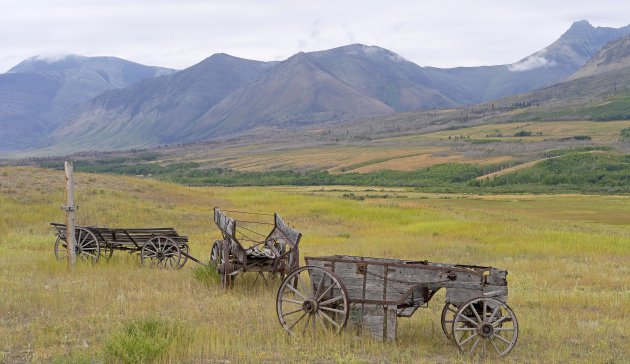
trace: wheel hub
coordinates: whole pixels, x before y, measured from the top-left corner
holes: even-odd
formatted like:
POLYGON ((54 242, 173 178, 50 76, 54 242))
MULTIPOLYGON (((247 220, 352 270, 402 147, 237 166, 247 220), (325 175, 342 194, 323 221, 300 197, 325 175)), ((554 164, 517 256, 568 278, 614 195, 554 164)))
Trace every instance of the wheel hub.
POLYGON ((494 328, 491 324, 487 323, 482 323, 478 328, 478 333, 481 337, 486 338, 491 337, 494 333, 494 328))
POLYGON ((306 312, 312 314, 316 313, 318 309, 318 305, 316 301, 312 299, 307 299, 309 300, 304 301, 302 305, 302 309, 306 312))
POLYGON ((164 259, 164 253, 162 252, 158 252, 157 255, 158 259, 164 259))

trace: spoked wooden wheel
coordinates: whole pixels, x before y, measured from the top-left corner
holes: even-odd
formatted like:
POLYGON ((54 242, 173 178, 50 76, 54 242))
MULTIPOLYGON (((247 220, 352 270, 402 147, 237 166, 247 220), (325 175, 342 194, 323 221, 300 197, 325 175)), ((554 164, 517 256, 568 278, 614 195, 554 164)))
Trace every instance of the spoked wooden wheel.
POLYGON ((346 325, 349 314, 349 298, 345 287, 334 273, 319 267, 305 266, 290 273, 282 282, 277 295, 277 314, 280 323, 287 332, 297 336, 316 335, 320 333, 339 333, 346 325))
POLYGON ((55 256, 57 260, 63 260, 67 259, 67 246, 66 237, 65 233, 58 235, 58 236, 56 240, 54 250, 55 256))
POLYGON ((441 318, 441 326, 443 331, 448 340, 453 340, 452 329, 452 325, 455 316, 458 310, 456 306, 451 303, 446 303, 442 309, 441 318))
MULTIPOLYGON (((83 228, 77 228, 75 231, 75 254, 78 260, 94 263, 97 262, 102 252, 102 247, 95 235, 90 230, 83 228)), ((66 234, 58 235, 55 245, 55 255, 58 260, 67 259, 68 254, 67 251, 67 247, 66 234)))
POLYGON ((218 267, 221 262, 221 241, 215 241, 211 249, 210 258, 210 263, 214 265, 216 267, 218 267))
POLYGON ((181 252, 179 247, 174 240, 166 237, 154 237, 146 242, 143 246, 141 252, 141 261, 143 265, 148 265, 149 267, 166 268, 179 268, 181 259, 181 252))
POLYGON ((188 259, 189 248, 187 244, 184 244, 180 246, 181 258, 179 263, 177 267, 177 269, 181 269, 186 263, 188 259))
POLYGON ((510 352, 516 344, 518 336, 518 325, 516 317, 508 305, 493 298, 476 298, 461 306, 454 318, 452 329, 454 340, 460 350, 473 354, 504 356, 510 352))

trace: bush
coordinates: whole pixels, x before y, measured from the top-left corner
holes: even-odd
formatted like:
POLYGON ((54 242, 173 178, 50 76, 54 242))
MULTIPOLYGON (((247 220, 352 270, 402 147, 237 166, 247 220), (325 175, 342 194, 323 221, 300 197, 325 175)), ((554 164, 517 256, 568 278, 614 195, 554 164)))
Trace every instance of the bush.
POLYGON ((522 137, 531 136, 532 134, 532 133, 528 131, 522 130, 523 131, 519 131, 514 134, 515 137, 522 137))
POLYGON ((216 267, 212 264, 206 266, 198 266, 193 269, 193 277, 207 287, 210 287, 220 283, 220 276, 216 267))
POLYGON ((122 330, 114 334, 107 339, 104 348, 105 362, 139 363, 143 363, 155 361, 164 355, 172 345, 177 335, 181 333, 180 329, 167 322, 157 318, 146 318, 131 322, 125 325, 122 330))

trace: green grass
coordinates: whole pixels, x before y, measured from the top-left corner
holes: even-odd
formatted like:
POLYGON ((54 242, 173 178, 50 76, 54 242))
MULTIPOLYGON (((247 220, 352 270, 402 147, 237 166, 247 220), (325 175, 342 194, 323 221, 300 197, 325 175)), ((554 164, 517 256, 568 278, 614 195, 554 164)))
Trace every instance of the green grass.
MULTIPOLYGON (((302 256, 347 254, 494 266, 509 270, 509 304, 517 315, 521 329, 517 346, 503 362, 622 362, 630 356, 625 333, 630 311, 630 281, 627 264, 630 254, 630 197, 614 195, 506 195, 430 194, 402 188, 322 187, 191 187, 131 177, 77 173, 78 224, 108 226, 173 226, 190 238, 191 254, 206 261, 212 242, 221 236, 210 220, 213 206, 262 212, 276 211, 304 234, 300 247, 302 256), (346 199, 341 195, 351 193, 357 196, 395 194, 406 198, 346 199)), ((159 338, 167 336, 169 344, 132 356, 160 362, 401 362, 470 362, 442 334, 438 324, 444 296, 440 291, 426 309, 419 310, 411 319, 400 318, 397 342, 383 343, 349 333, 303 341, 289 338, 280 327, 274 310, 277 281, 270 289, 260 283, 251 288, 254 276, 238 277, 235 288, 228 292, 199 278, 193 262, 176 272, 141 268, 138 257, 118 252, 110 261, 78 266, 72 272, 53 258, 53 232, 47 222, 63 220, 64 178, 60 171, 29 168, 0 168, 0 319, 0 351, 5 362, 90 362, 115 358, 107 343, 155 343, 145 329, 129 330, 136 323, 157 317, 159 338)))
POLYGON ((426 168, 408 172, 387 170, 364 173, 354 173, 332 174, 325 171, 296 172, 290 171, 248 172, 217 168, 204 169, 197 163, 177 163, 166 165, 151 163, 131 164, 96 160, 91 162, 80 161, 75 164, 76 171, 96 173, 108 173, 149 176, 158 179, 188 185, 264 186, 291 185, 305 186, 322 185, 384 186, 394 187, 400 186, 421 188, 426 191, 445 192, 475 192, 498 193, 517 192, 522 193, 567 192, 630 193, 630 155, 611 152, 611 146, 585 146, 566 150, 551 150, 546 153, 546 157, 557 156, 561 157, 545 161, 532 167, 486 180, 479 181, 475 178, 518 164, 516 160, 492 165, 481 165, 454 163, 437 164, 426 168), (608 151, 608 153, 587 153, 593 151, 608 151))
POLYGON ((133 321, 122 326, 119 331, 110 335, 107 339, 104 346, 104 356, 107 362, 117 362, 133 364, 138 363, 138 364, 156 361, 162 357, 176 341, 178 336, 182 335, 180 328, 162 319, 154 317, 150 317, 133 321))
POLYGON ((630 155, 618 155, 599 153, 568 153, 558 158, 548 159, 530 168, 524 169, 505 175, 482 181, 476 181, 479 186, 498 186, 507 185, 514 186, 521 185, 566 186, 569 190, 573 185, 585 189, 593 186, 599 186, 602 192, 630 192, 630 155))

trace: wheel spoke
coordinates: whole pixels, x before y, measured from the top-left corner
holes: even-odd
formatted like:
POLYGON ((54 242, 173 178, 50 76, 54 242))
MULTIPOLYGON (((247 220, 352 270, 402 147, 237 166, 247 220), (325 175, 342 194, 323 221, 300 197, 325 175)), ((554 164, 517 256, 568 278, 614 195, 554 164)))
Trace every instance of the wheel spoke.
POLYGON ((304 301, 299 301, 287 298, 281 298, 282 301, 288 302, 300 305, 302 305, 304 301))
POLYGON ((496 327, 498 328, 494 328, 494 331, 513 331, 516 329, 513 327, 508 327, 510 328, 506 327, 507 328, 500 327, 496 327))
POLYGON ((320 310, 318 310, 318 313, 328 320, 331 323, 335 326, 338 330, 341 329, 341 325, 336 322, 329 316, 327 314, 320 310))
POLYGON ((511 342, 507 340, 497 333, 496 334, 495 332, 494 337, 496 337, 500 340, 509 345, 511 344, 511 342))
POLYGON ((326 301, 319 303, 320 306, 326 306, 343 299, 345 297, 342 295, 330 299, 326 301))
POLYGON ((311 320, 312 316, 310 313, 307 318, 307 320, 302 330, 302 335, 303 337, 305 333, 307 328, 308 328, 310 320, 311 320))
MULTIPOLYGON (((309 285, 308 285, 305 284, 299 274, 298 276, 297 274, 298 286, 301 286, 304 292, 311 298, 313 298, 313 293, 312 286, 309 290, 309 285), (304 286, 306 285, 306 287, 304 286), (309 293, 310 291, 310 295, 309 293)), ((298 288, 297 286, 296 289, 298 288)))
POLYGON ((510 316, 503 316, 496 321, 492 323, 492 324, 493 327, 497 327, 499 324, 508 319, 510 319, 510 316))
POLYGON ((478 321, 478 323, 482 323, 483 321, 480 317, 478 313, 476 308, 471 304, 470 307, 478 321))
POLYGON ((500 309, 500 305, 497 305, 497 306, 493 311, 488 321, 488 322, 492 322, 493 319, 496 314, 500 309))
POLYGON ((324 310, 341 314, 345 314, 345 311, 331 308, 329 307, 324 307, 320 305, 319 309, 324 310))
POLYGON ((322 327, 323 331, 325 332, 329 331, 329 330, 326 326, 322 317, 319 313, 319 310, 316 315, 318 319, 317 321, 319 322, 321 327, 322 327))
POLYGON ((330 286, 318 297, 316 298, 318 302, 322 300, 321 299, 335 286, 335 283, 333 281, 330 286))
POLYGON ((289 312, 285 313, 282 314, 282 317, 284 317, 294 314, 303 310, 301 307, 297 309, 289 312))
POLYGON ((293 327, 307 315, 307 313, 305 310, 304 313, 294 322, 286 329, 290 331, 293 327))
POLYGON ((462 348, 464 344, 472 339, 477 336, 479 335, 475 332, 475 333, 464 340, 460 343, 460 345, 462 348))
POLYGON ((469 352, 471 354, 473 353, 478 344, 481 339, 481 337, 477 337, 477 338, 474 343, 469 352))
POLYGON ((322 276, 319 283, 317 288, 314 294, 314 296, 315 298, 319 296, 319 293, 320 291, 323 287, 326 276, 325 274, 322 274, 322 276))
POLYGON ((474 325, 475 325, 475 328, 478 324, 478 323, 474 321, 467 316, 462 313, 463 314, 459 316, 465 319, 474 325))
POLYGON ((500 357, 501 353, 501 352, 492 338, 490 338, 490 342, 491 342, 495 350, 500 357))
POLYGON ((478 328, 464 327, 458 327, 454 329, 456 330, 454 331, 476 331, 477 329, 478 328))
POLYGON ((286 287, 288 288, 299 296, 304 300, 305 300, 309 299, 306 297, 295 288, 289 283, 287 281, 286 287))

